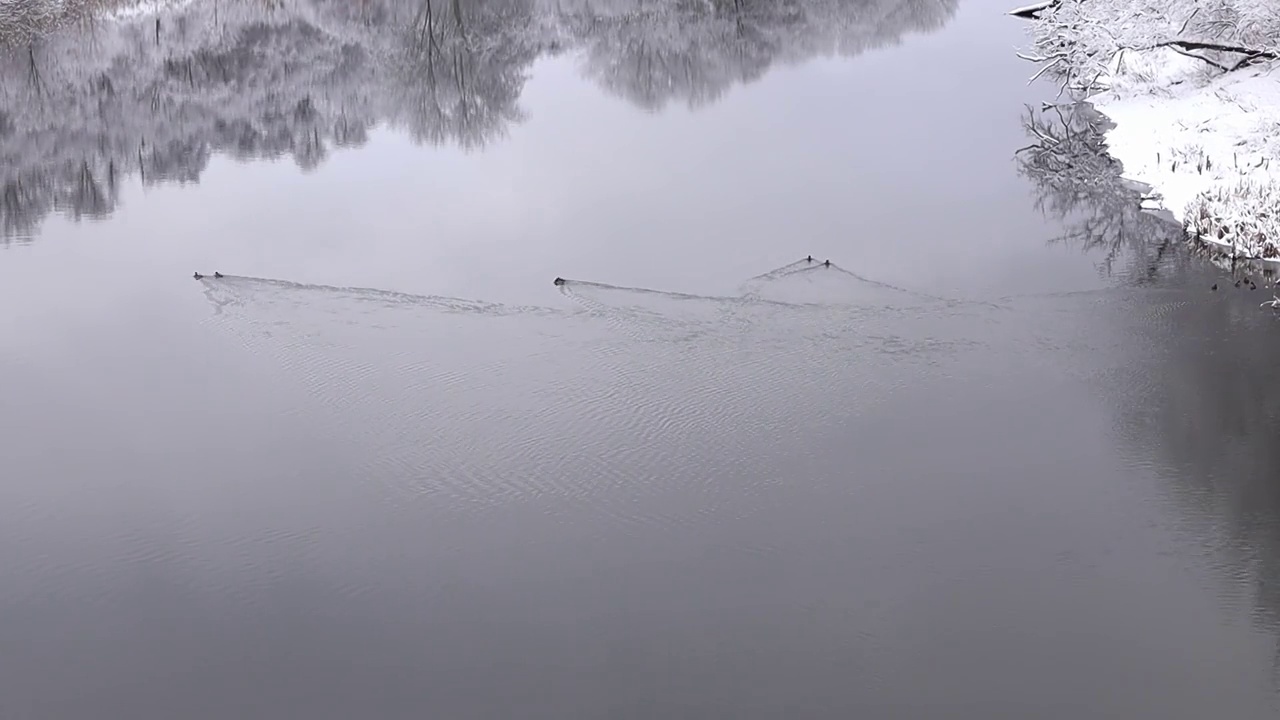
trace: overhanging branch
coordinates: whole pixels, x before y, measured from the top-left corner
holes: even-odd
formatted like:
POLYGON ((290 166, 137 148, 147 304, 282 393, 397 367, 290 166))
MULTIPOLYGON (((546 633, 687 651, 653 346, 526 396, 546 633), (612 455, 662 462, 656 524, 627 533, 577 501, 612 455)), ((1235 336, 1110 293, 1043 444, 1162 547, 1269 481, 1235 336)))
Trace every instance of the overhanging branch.
POLYGON ((1008 11, 1008 15, 1025 19, 1038 19, 1041 13, 1057 5, 1058 0, 1044 0, 1027 6, 1021 7, 1008 11))
POLYGON ((1210 42, 1187 40, 1169 40, 1157 44, 1152 47, 1168 47, 1190 51, 1203 50, 1247 55, 1251 61, 1261 59, 1278 59, 1280 56, 1268 51, 1252 48, 1210 42))

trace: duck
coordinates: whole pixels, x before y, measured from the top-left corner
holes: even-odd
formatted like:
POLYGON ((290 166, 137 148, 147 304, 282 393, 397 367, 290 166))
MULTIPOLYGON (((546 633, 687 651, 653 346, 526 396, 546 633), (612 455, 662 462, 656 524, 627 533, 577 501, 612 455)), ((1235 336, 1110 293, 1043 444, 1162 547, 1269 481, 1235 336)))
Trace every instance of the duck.
POLYGON ((1242 280, 1237 280, 1234 285, 1236 288, 1240 288, 1242 283, 1242 280))
POLYGON ((1218 289, 1218 284, 1216 283, 1214 283, 1211 288, 1212 291, 1217 291, 1218 289))
POLYGON ((1250 286, 1250 290, 1256 290, 1257 288, 1256 284, 1251 280, 1249 284, 1250 286))
POLYGON ((810 262, 811 263, 814 261, 811 255, 808 255, 806 258, 806 262, 810 262))
POLYGON ((554 280, 554 285, 561 286, 566 284, 566 280, 561 277, 556 277, 554 280))
POLYGON ((193 278, 199 280, 203 278, 204 276, 197 271, 193 273, 193 278))
POLYGON ((828 260, 824 261, 823 265, 828 268, 831 266, 831 262, 828 258, 828 260))
POLYGON ((217 271, 215 271, 214 276, 214 278, 219 278, 219 279, 224 277, 224 275, 217 271))

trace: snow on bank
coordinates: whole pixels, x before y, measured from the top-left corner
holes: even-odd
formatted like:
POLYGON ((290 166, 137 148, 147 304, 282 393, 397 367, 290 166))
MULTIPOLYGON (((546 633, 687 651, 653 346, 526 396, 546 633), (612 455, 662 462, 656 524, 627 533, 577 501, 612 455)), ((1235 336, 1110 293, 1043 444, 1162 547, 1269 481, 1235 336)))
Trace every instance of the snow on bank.
POLYGON ((1042 56, 1061 64, 1066 83, 1087 89, 1087 99, 1115 124, 1105 135, 1111 155, 1122 163, 1124 177, 1152 187, 1144 206, 1165 208, 1203 240, 1237 257, 1261 259, 1280 268, 1280 62, 1273 61, 1225 71, 1242 56, 1207 52, 1198 57, 1162 44, 1208 31, 1193 24, 1199 12, 1136 12, 1127 20, 1105 15, 1125 12, 1125 1, 1102 6, 1065 0, 1034 31, 1042 56))
POLYGON ((1106 135, 1111 154, 1123 164, 1125 177, 1149 185, 1158 197, 1152 199, 1205 239, 1233 249, 1236 255, 1280 260, 1280 130, 1280 64, 1260 65, 1219 76, 1206 83, 1197 81, 1203 62, 1182 56, 1170 49, 1149 50, 1142 65, 1174 79, 1163 89, 1130 96, 1123 90, 1113 89, 1092 95, 1089 100, 1116 125, 1106 135))

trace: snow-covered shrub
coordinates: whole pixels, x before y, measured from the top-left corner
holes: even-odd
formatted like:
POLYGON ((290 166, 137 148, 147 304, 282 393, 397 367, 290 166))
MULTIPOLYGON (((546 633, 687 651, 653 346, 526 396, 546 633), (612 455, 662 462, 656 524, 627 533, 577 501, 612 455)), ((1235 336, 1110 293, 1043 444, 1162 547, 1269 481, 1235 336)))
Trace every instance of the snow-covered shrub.
POLYGON ((1187 228, 1199 237, 1230 246, 1233 254, 1242 257, 1280 259, 1280 182, 1274 181, 1259 182, 1245 181, 1234 185, 1220 186, 1199 195, 1187 210, 1187 228))
POLYGON ((1051 65, 1050 72, 1068 85, 1086 91, 1106 86, 1131 92, 1193 79, 1191 75, 1223 72, 1250 58, 1250 52, 1225 52, 1196 46, 1206 44, 1264 53, 1280 50, 1280 3, 1275 0, 1062 0, 1044 12, 1031 28, 1036 58, 1051 65), (1190 54, 1185 63, 1171 64, 1164 55, 1171 53, 1190 54), (1155 50, 1161 50, 1157 57, 1150 57, 1155 50))
POLYGON ((1230 44, 1267 51, 1280 50, 1280 5, 1273 0, 1218 0, 1206 4, 1201 16, 1194 20, 1191 28, 1203 35, 1230 44))
POLYGON ((1111 154, 1124 161, 1126 177, 1152 185, 1156 197, 1175 204, 1190 232, 1238 257, 1280 259, 1280 115, 1272 75, 1280 57, 1280 0, 1060 0, 1030 25, 1035 53, 1044 73, 1086 96, 1121 126, 1107 136, 1111 154))

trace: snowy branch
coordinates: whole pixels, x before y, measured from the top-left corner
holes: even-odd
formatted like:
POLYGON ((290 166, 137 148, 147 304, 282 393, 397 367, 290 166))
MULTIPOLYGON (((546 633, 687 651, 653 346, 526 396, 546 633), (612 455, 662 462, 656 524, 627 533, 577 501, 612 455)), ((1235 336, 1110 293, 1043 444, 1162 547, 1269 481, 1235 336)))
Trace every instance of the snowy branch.
POLYGON ((1045 11, 1050 9, 1056 5, 1058 0, 1042 0, 1044 1, 1010 10, 1007 14, 1011 16, 1026 19, 1038 19, 1045 11))
MULTIPOLYGON (((1151 47, 1168 47, 1186 51, 1203 50, 1246 55, 1255 60, 1260 59, 1275 59, 1280 58, 1277 54, 1263 49, 1237 46, 1210 42, 1182 40, 1169 40, 1154 45, 1151 47)), ((1204 60, 1205 58, 1193 55, 1193 57, 1204 60)))
POLYGON ((1149 0, 1060 0, 1037 11, 1031 33, 1036 53, 1023 56, 1041 61, 1064 55, 1068 60, 1056 64, 1051 74, 1062 77, 1064 84, 1088 92, 1112 85, 1118 79, 1130 84, 1162 84, 1169 79, 1149 75, 1150 66, 1126 73, 1123 52, 1147 53, 1161 49, 1189 57, 1220 73, 1230 73, 1261 61, 1280 59, 1280 4, 1267 0, 1166 0, 1157 6, 1149 0))

